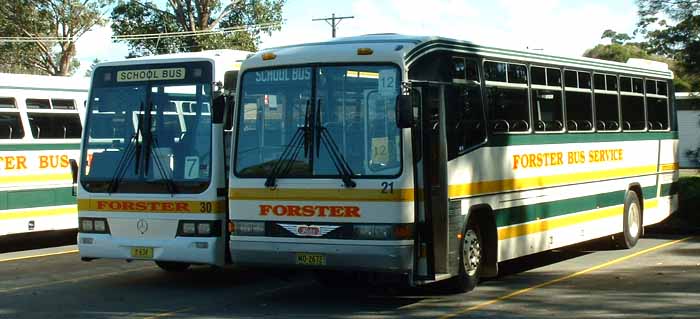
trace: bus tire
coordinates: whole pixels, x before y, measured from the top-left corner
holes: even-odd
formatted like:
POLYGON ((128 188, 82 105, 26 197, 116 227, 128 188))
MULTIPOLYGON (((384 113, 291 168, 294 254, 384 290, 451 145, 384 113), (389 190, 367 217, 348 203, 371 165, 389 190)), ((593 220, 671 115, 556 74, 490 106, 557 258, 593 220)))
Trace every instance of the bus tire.
POLYGON ((155 261, 156 265, 160 268, 168 272, 180 272, 184 271, 189 268, 190 264, 188 263, 177 262, 163 261, 155 261))
POLYGON ((636 192, 629 190, 625 197, 623 217, 623 233, 618 238, 618 245, 624 248, 630 248, 634 247, 641 236, 642 232, 642 210, 638 196, 636 192))
POLYGON ((484 254, 482 250, 484 246, 483 238, 478 224, 474 219, 470 219, 462 235, 462 239, 460 242, 459 270, 459 274, 455 277, 451 279, 451 288, 456 292, 464 293, 474 289, 478 283, 483 269, 484 259, 484 254))

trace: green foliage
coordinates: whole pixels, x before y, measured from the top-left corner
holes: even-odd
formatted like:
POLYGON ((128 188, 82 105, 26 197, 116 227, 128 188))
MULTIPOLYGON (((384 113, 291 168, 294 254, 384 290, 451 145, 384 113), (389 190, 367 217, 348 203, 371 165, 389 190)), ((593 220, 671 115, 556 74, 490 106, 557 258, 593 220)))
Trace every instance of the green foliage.
POLYGON ((123 39, 130 46, 130 56, 140 56, 152 54, 198 51, 209 49, 236 49, 256 51, 260 41, 260 35, 264 33, 268 34, 281 29, 283 0, 234 0, 224 3, 220 0, 203 1, 181 0, 169 0, 166 9, 161 9, 154 2, 147 1, 143 3, 136 0, 118 2, 112 13, 112 28, 117 36, 152 34, 152 37, 142 37, 135 39, 123 39), (162 33, 218 30, 227 28, 236 28, 237 32, 216 33, 192 36, 157 36, 162 33), (255 25, 264 25, 256 28, 255 25))
POLYGON ((700 227, 700 214, 698 214, 697 209, 700 205, 700 176, 688 176, 679 178, 678 182, 679 190, 679 210, 678 214, 680 218, 690 225, 697 227, 700 227))
POLYGON ((626 42, 631 39, 626 33, 620 33, 610 30, 606 30, 601 37, 603 39, 610 38, 611 44, 606 45, 600 44, 591 49, 586 50, 583 56, 594 58, 625 63, 629 58, 638 58, 662 62, 667 64, 674 73, 674 86, 677 91, 697 91, 700 86, 700 77, 698 73, 689 71, 686 65, 667 56, 650 51, 650 44, 645 42, 626 42))
POLYGON ((99 59, 95 58, 92 62, 92 63, 88 70, 86 70, 84 76, 87 77, 91 77, 94 70, 97 64, 101 62, 99 59))
POLYGON ((56 75, 71 75, 80 64, 75 58, 76 52, 75 41, 94 26, 105 22, 101 12, 112 0, 84 0, 80 2, 72 0, 3 0, 0 4, 0 32, 3 36, 35 38, 36 40, 25 42, 0 42, 0 55, 4 56, 0 63, 0 71, 56 75), (64 39, 72 39, 72 41, 49 41, 38 39, 40 37, 58 37, 64 39))
POLYGON ((637 0, 640 19, 636 32, 644 36, 647 41, 646 48, 648 52, 666 57, 677 61, 683 74, 687 75, 683 80, 676 83, 678 90, 689 91, 700 91, 700 42, 700 0, 637 0), (666 20, 662 17, 667 17, 671 20, 666 20))

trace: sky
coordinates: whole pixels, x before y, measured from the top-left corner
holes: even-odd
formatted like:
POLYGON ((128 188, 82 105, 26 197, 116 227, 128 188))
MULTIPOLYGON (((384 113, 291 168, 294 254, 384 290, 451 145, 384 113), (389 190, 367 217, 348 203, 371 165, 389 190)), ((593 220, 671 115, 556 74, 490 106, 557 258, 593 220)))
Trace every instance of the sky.
MULTIPOLYGON (((434 35, 470 41, 484 45, 523 50, 530 49, 558 55, 581 56, 585 50, 605 41, 599 38, 606 29, 632 34, 638 19, 634 0, 491 0, 487 1, 479 0, 287 0, 283 10, 283 23, 281 31, 274 32, 271 36, 263 36, 259 49, 291 44, 321 41, 331 38, 331 28, 325 21, 312 21, 312 19, 329 17, 334 13, 338 16, 355 16, 339 22, 336 32, 338 37, 377 33, 397 33, 411 35, 434 35)), ((108 26, 94 28, 77 41, 78 60, 82 63, 75 75, 82 76, 96 57, 102 61, 120 60, 129 53, 125 43, 112 43, 111 30, 108 26)))

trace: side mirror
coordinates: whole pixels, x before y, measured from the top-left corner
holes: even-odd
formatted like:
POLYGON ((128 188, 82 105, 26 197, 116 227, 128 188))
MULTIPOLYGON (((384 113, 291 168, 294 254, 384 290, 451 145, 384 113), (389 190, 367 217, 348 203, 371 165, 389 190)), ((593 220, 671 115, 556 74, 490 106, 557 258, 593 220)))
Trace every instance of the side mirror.
POLYGON ((225 112, 226 114, 226 99, 224 95, 220 95, 213 100, 212 117, 212 122, 215 124, 219 124, 223 123, 224 117, 225 112))
POLYGON ((76 160, 74 159, 69 159, 70 168, 71 168, 73 186, 72 187, 72 196, 76 196, 77 194, 77 187, 78 169, 78 165, 76 160))
POLYGON ((399 95, 397 99, 396 108, 396 116, 397 124, 398 128, 409 128, 415 125, 415 119, 413 111, 413 107, 412 98, 410 95, 399 95))

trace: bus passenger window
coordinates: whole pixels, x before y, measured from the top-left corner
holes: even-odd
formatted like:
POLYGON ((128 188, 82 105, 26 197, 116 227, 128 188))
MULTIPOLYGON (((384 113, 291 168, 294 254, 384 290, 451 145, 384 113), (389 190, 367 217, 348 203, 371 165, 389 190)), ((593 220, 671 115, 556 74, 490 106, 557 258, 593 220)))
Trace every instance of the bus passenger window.
POLYGON ((616 131, 620 130, 620 116, 618 99, 619 95, 617 91, 617 80, 615 75, 594 74, 595 97, 596 127, 597 131, 616 131))
POLYGON ((24 137, 24 131, 20 121, 19 113, 13 112, 0 112, 0 139, 20 139, 24 137))
POLYGON ((623 130, 644 130, 647 128, 647 124, 645 120, 644 103, 644 99, 643 95, 630 95, 629 93, 621 96, 622 122, 623 126, 623 130))
POLYGON ((10 98, 0 97, 0 109, 15 109, 16 107, 15 99, 14 98, 10 98))
POLYGON ((485 79, 488 81, 493 81, 506 82, 506 63, 501 63, 488 61, 484 63, 484 67, 485 79))
POLYGON ((51 99, 51 103, 54 109, 71 110, 75 110, 76 108, 74 100, 64 99, 51 99))
MULTIPOLYGON (((646 80, 647 86, 646 102, 647 108, 648 128, 651 130, 665 130, 669 129, 669 110, 668 99, 666 95, 659 93, 657 87, 661 87, 661 84, 665 85, 665 82, 652 80, 646 80)), ((664 94, 665 92, 665 86, 664 88, 664 94)))
POLYGON ((55 139, 76 138, 80 138, 82 132, 82 128, 78 114, 69 114, 33 113, 28 113, 32 134, 35 139, 55 139))
POLYGON ((498 87, 488 87, 487 90, 489 124, 494 132, 498 133, 513 132, 526 132, 530 130, 528 95, 527 89, 498 87))
POLYGON ((28 109, 50 109, 50 103, 48 99, 26 99, 25 101, 28 109))
POLYGON ((562 131, 564 127, 563 122, 562 95, 561 90, 532 89, 532 104, 535 123, 535 131, 543 132, 546 131, 562 131))
POLYGON ((590 131, 594 130, 593 117, 592 94, 590 73, 567 70, 565 73, 565 97, 566 127, 568 131, 590 131))
POLYGON ((454 158, 471 147, 479 144, 485 140, 486 134, 484 123, 480 86, 476 85, 470 85, 466 86, 447 86, 445 90, 445 95, 447 129, 448 161, 454 158))

